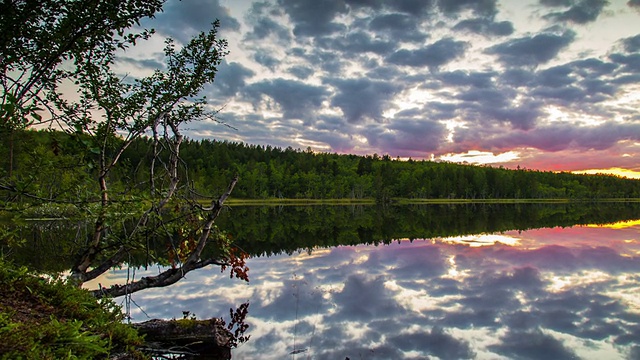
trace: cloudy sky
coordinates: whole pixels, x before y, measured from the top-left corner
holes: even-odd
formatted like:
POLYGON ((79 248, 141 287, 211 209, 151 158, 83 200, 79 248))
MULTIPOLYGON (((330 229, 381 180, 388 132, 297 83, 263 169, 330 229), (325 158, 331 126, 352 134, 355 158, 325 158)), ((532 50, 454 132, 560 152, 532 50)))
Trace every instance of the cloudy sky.
MULTIPOLYGON (((213 268, 194 271, 176 284, 162 289, 150 289, 134 294, 130 312, 136 322, 154 318, 181 318, 183 310, 192 311, 199 319, 228 314, 228 309, 249 301, 250 340, 234 352, 234 359, 438 359, 638 359, 640 355, 640 283, 640 220, 601 226, 539 229, 521 232, 511 231, 498 234, 395 242, 384 246, 345 246, 249 260, 251 282, 245 283, 213 268)), ((99 280, 103 285, 126 280, 127 270, 115 270, 99 280)), ((137 272, 134 278, 158 272, 151 268, 148 273, 137 272)))
POLYGON ((163 37, 172 37, 183 43, 199 31, 207 30, 214 19, 221 19, 221 36, 229 40, 229 53, 214 82, 205 93, 214 107, 222 110, 219 117, 237 130, 206 121, 191 124, 187 133, 193 139, 209 138, 328 152, 389 155, 395 158, 438 159, 548 170, 625 169, 640 172, 640 0, 313 0, 268 0, 263 2, 244 0, 168 0, 163 13, 143 25, 157 29, 157 37, 120 58, 129 73, 144 73, 159 60, 163 37))

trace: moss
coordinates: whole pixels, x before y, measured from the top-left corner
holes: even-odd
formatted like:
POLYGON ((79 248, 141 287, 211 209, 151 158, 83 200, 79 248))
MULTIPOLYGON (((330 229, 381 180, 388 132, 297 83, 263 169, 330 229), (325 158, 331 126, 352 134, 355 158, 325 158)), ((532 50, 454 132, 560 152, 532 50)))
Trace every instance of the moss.
POLYGON ((195 318, 184 318, 186 319, 181 319, 175 320, 176 324, 180 327, 190 329, 188 328, 193 328, 198 322, 195 318))
POLYGON ((97 300, 88 291, 71 286, 58 279, 47 279, 40 277, 24 268, 17 268, 0 259, 0 355, 0 359, 93 359, 106 358, 111 354, 125 352, 135 352, 134 348, 142 344, 143 340, 134 329, 122 322, 124 316, 119 306, 110 300, 97 300))

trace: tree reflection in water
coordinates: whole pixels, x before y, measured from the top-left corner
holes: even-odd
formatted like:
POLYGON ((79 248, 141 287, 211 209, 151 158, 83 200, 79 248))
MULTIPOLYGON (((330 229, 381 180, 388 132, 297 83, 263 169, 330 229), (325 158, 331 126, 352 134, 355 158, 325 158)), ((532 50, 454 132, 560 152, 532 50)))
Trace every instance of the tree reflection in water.
MULTIPOLYGON (((640 276, 640 222, 627 221, 609 225, 541 228, 523 231, 515 230, 494 234, 393 241, 387 244, 330 247, 250 259, 251 282, 246 284, 230 281, 224 275, 205 270, 191 274, 182 282, 167 289, 146 291, 134 295, 135 301, 152 317, 176 317, 180 309, 188 309, 204 317, 220 315, 232 305, 250 300, 252 308, 249 317, 251 341, 235 350, 235 359, 271 358, 362 359, 442 358, 513 359, 616 359, 637 358, 640 354, 640 276)), ((135 320, 145 320, 145 315, 134 310, 135 320)), ((112 272, 110 278, 121 276, 122 272, 112 272)))
MULTIPOLYGON (((213 269, 200 269, 171 287, 141 291, 131 297, 143 310, 132 308, 133 321, 145 321, 148 317, 179 318, 186 309, 201 318, 225 315, 231 308, 248 301, 252 304, 248 318, 250 340, 234 351, 234 359, 280 359, 284 358, 335 359, 471 358, 484 359, 627 359, 640 358, 640 228, 638 204, 477 205, 376 208, 348 207, 232 208, 229 217, 219 222, 253 258, 249 259, 250 284, 235 281, 213 269)), ((112 271, 99 280, 104 287, 127 276, 127 269, 112 271)), ((145 271, 137 267, 135 277, 158 272, 155 266, 145 271)), ((144 259, 132 258, 132 265, 145 265, 144 259)))

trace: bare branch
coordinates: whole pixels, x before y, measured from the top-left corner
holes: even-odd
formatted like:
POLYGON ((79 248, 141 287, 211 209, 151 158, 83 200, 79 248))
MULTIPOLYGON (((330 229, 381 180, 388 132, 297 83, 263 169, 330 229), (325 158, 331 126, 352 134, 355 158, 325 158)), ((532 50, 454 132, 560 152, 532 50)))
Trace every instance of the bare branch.
POLYGON ((94 290, 92 291, 93 295, 99 298, 106 297, 117 297, 132 293, 149 288, 167 286, 173 284, 181 279, 189 272, 210 265, 216 265, 223 266, 227 265, 226 263, 215 259, 208 259, 191 263, 186 263, 182 266, 178 268, 170 268, 155 276, 148 277, 144 277, 137 281, 123 285, 115 285, 109 288, 105 288, 94 290))
MULTIPOLYGON (((98 289, 93 291, 93 294, 98 297, 116 297, 128 294, 152 287, 160 287, 170 285, 178 281, 191 271, 197 269, 210 265, 229 266, 226 262, 212 258, 201 260, 199 259, 207 243, 211 233, 213 225, 223 207, 224 203, 230 195, 238 180, 237 175, 231 182, 226 192, 221 195, 219 199, 213 202, 196 246, 192 251, 187 259, 180 267, 168 269, 158 275, 151 277, 144 277, 137 281, 128 284, 120 285, 115 285, 108 289, 98 289)), ((108 270, 108 266, 104 271, 108 270)))

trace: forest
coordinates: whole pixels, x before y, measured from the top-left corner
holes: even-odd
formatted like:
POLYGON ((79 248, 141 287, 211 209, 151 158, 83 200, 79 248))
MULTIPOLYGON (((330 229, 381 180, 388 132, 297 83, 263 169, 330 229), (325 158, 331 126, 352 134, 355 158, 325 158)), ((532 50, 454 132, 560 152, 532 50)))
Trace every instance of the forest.
MULTIPOLYGON (((380 156, 376 154, 364 156, 321 153, 305 150, 256 145, 207 139, 198 141, 185 139, 180 150, 180 175, 190 188, 188 196, 197 197, 201 194, 221 194, 235 175, 240 178, 232 196, 238 199, 372 199, 381 204, 398 199, 617 199, 640 198, 640 181, 609 175, 581 175, 564 172, 554 172, 520 168, 512 170, 501 167, 467 165, 454 163, 420 160, 402 160, 386 155, 380 156)), ((98 191, 95 187, 97 152, 88 140, 59 131, 25 131, 1 134, 0 160, 4 179, 10 178, 26 194, 48 198, 54 195, 60 199, 86 198, 88 194, 98 191)), ((120 193, 135 194, 149 190, 152 138, 140 137, 133 142, 122 155, 120 165, 107 174, 120 193)))

